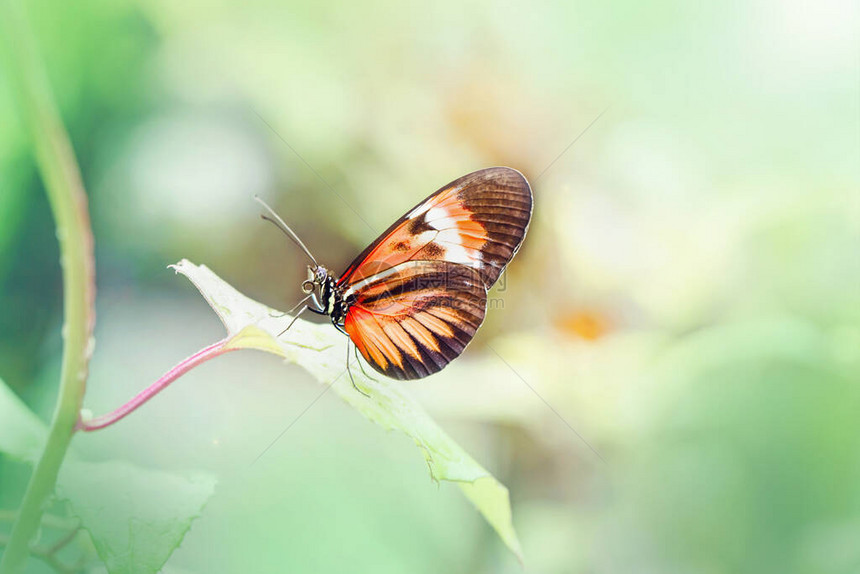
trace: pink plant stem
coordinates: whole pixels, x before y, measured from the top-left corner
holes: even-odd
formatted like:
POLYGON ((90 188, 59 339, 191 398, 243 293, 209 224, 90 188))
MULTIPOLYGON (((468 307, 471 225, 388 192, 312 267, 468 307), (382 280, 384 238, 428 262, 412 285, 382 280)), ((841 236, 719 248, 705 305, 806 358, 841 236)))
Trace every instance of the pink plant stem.
POLYGON ((142 391, 126 403, 110 413, 84 421, 79 419, 75 429, 87 432, 102 429, 118 422, 136 410, 163 390, 174 381, 193 368, 202 363, 236 348, 224 347, 229 339, 224 339, 201 350, 180 362, 151 385, 142 391))

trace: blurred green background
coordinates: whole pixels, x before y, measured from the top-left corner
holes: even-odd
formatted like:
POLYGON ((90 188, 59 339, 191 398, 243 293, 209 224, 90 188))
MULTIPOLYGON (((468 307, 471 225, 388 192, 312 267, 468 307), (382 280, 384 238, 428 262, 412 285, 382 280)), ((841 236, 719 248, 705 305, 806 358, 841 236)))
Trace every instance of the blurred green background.
MULTIPOLYGON (((492 165, 514 166, 531 179, 536 206, 530 234, 499 288, 485 325, 463 357, 429 380, 404 383, 467 450, 508 486, 529 573, 860 573, 860 8, 849 0, 717 3, 459 2, 154 2, 37 0, 26 7, 90 195, 98 272, 97 343, 85 405, 98 414, 118 406, 182 358, 221 337, 221 326, 194 288, 165 267, 183 257, 208 266, 244 293, 283 310, 298 300, 306 261, 277 231, 259 220, 255 193, 272 203, 324 263, 337 271, 417 200, 464 173, 492 165)), ((331 394, 324 396, 252 467, 251 462, 320 392, 306 373, 263 354, 239 353, 205 364, 116 428, 75 438, 75 445, 92 460, 126 459, 150 468, 214 470, 221 478, 217 492, 168 564, 167 572, 519 572, 521 567, 452 484, 434 485, 409 439, 377 429, 331 394)), ((0 76, 0 376, 47 420, 55 398, 60 353, 61 285, 53 223, 4 66, 0 76)), ((0 508, 15 508, 29 475, 23 466, 0 459, 0 508)))

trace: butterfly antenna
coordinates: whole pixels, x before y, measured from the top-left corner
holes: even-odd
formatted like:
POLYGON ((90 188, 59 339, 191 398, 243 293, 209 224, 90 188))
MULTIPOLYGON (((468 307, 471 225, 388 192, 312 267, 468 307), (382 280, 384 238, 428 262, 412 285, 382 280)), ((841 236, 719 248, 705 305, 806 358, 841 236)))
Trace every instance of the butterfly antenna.
POLYGON ((261 215, 262 219, 271 222, 298 245, 315 265, 317 268, 319 265, 309 250, 299 238, 295 232, 289 227, 275 211, 258 196, 255 196, 255 200, 263 206, 274 218, 274 219, 265 215, 261 215))

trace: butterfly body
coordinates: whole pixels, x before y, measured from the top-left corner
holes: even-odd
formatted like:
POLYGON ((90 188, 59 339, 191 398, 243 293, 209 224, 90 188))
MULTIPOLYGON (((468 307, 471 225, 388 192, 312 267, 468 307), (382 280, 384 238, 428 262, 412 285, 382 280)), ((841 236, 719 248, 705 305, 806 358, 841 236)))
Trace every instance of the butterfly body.
POLYGON ((343 287, 338 286, 337 280, 329 270, 321 266, 312 267, 308 266, 309 279, 303 283, 303 290, 310 295, 314 303, 314 307, 308 307, 313 313, 329 316, 334 326, 344 332, 344 321, 348 313, 350 305, 354 302, 354 298, 346 295, 343 287))
POLYGON ((362 252, 339 278, 315 262, 301 288, 313 301, 312 311, 330 317, 335 327, 348 335, 366 361, 380 373, 396 379, 418 379, 437 372, 462 353, 484 319, 487 302, 487 293, 519 248, 526 234, 532 211, 532 194, 528 183, 519 171, 497 166, 463 176, 432 194, 404 215, 362 252))

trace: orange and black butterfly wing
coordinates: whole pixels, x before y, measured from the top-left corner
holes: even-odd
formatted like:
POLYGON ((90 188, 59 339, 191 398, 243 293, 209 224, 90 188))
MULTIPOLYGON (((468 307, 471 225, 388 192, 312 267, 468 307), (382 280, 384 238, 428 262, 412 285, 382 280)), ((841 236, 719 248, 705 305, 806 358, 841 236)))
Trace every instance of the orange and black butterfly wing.
POLYGON ((339 286, 353 286, 406 261, 423 260, 437 260, 469 266, 478 270, 487 288, 491 287, 519 248, 526 234, 532 211, 532 193, 526 178, 513 168, 493 167, 470 173, 448 184, 426 198, 396 222, 358 256, 337 281, 339 286))
POLYGON ((462 353, 484 319, 487 293, 519 248, 526 234, 532 211, 532 193, 527 181, 517 170, 497 167, 473 172, 445 186, 414 207, 361 253, 337 282, 345 297, 352 302, 344 321, 344 328, 366 360, 381 373, 397 379, 416 379, 437 372, 462 353))
POLYGON ((377 370, 387 376, 398 379, 418 379, 437 372, 462 353, 484 319, 487 299, 487 292, 479 273, 470 267, 441 261, 413 261, 400 264, 380 279, 369 283, 358 293, 345 318, 344 328, 364 358, 377 370))

